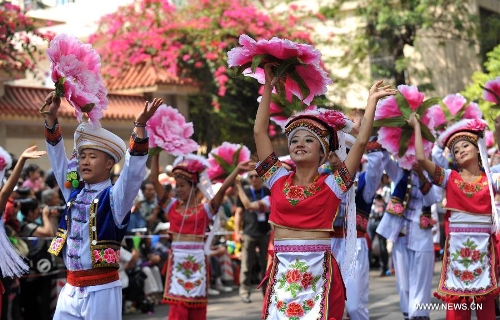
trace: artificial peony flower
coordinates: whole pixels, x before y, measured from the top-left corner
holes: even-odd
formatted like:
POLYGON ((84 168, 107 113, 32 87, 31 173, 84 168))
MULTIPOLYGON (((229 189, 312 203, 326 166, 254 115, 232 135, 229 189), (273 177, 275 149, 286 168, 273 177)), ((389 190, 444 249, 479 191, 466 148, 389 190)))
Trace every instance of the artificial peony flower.
POLYGON ((437 130, 441 130, 449 123, 457 121, 464 118, 469 119, 482 118, 482 113, 476 103, 472 102, 468 103, 467 99, 458 93, 456 94, 448 94, 442 101, 442 103, 437 104, 429 108, 430 115, 434 120, 434 125, 437 130))
POLYGON ((494 133, 492 131, 486 130, 484 135, 485 143, 485 144, 487 148, 491 148, 494 147, 495 142, 494 139, 494 133))
POLYGON ((83 114, 87 112, 91 124, 97 125, 102 117, 102 110, 106 110, 108 105, 107 92, 100 74, 100 57, 90 44, 84 44, 74 36, 64 34, 60 34, 51 41, 47 50, 47 54, 51 63, 51 77, 55 84, 57 96, 65 97, 69 104, 75 108, 75 113, 77 118, 81 123, 83 114))
POLYGON ((162 104, 151 118, 146 124, 146 128, 149 138, 149 147, 153 149, 150 151, 154 154, 163 150, 170 154, 177 156, 181 156, 197 150, 199 146, 194 140, 190 139, 194 132, 193 126, 192 122, 186 123, 184 116, 176 109, 166 105, 167 104, 162 104))
POLYGON ((278 81, 277 89, 279 95, 284 101, 285 97, 289 100, 291 95, 295 95, 308 106, 315 96, 324 94, 327 90, 327 85, 331 84, 332 82, 320 65, 321 53, 310 45, 297 43, 284 39, 280 39, 275 37, 270 40, 262 40, 256 41, 246 35, 241 35, 239 39, 240 47, 234 48, 228 52, 228 63, 229 67, 240 66, 244 75, 253 77, 263 84, 265 80, 264 72, 262 68, 265 63, 270 62, 277 62, 278 66, 275 69, 275 76, 285 81, 278 81))
POLYGON ((487 101, 491 102, 495 104, 500 104, 500 76, 499 76, 495 78, 495 79, 487 81, 485 85, 480 87, 483 89, 483 99, 487 101))
POLYGON ((250 159, 250 150, 244 145, 227 142, 223 142, 221 145, 211 151, 208 157, 209 169, 206 171, 211 181, 221 182, 236 168, 239 163, 250 159))
POLYGON ((419 92, 416 86, 399 85, 397 96, 391 96, 380 101, 375 112, 375 127, 381 127, 378 131, 378 142, 397 159, 400 167, 410 170, 416 161, 414 144, 415 142, 414 129, 406 123, 411 113, 415 112, 419 114, 423 139, 424 150, 426 157, 430 154, 434 140, 434 121, 429 110, 430 106, 438 103, 439 99, 435 98, 428 99, 424 101, 424 97, 423 93, 419 92))

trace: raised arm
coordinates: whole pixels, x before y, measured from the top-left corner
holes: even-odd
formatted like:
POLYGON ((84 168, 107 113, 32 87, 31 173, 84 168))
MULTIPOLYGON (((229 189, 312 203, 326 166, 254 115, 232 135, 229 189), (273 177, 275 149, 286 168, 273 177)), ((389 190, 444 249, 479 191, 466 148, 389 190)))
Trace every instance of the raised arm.
POLYGON ((259 206, 258 201, 255 201, 251 202, 248 197, 244 191, 243 187, 240 180, 238 178, 235 184, 238 192, 238 196, 245 209, 251 211, 255 211, 259 210, 259 206))
POLYGON ((397 90, 390 88, 390 85, 383 85, 383 80, 382 80, 375 83, 370 89, 365 112, 360 126, 358 135, 353 146, 349 152, 344 163, 352 178, 356 173, 372 131, 376 106, 379 100, 380 99, 387 96, 396 94, 397 90))
POLYGON ((436 165, 431 161, 425 157, 420 125, 417 117, 419 116, 415 113, 412 113, 407 123, 414 128, 415 142, 415 147, 416 157, 420 165, 429 175, 431 179, 434 179, 434 175, 436 170, 436 165))
POLYGON ((169 199, 167 198, 164 199, 165 196, 168 197, 168 194, 167 194, 165 189, 159 181, 159 154, 156 154, 152 156, 151 161, 151 170, 149 178, 149 180, 153 183, 157 196, 158 199, 162 200, 162 202, 165 202, 169 199))
POLYGON ((240 173, 255 169, 255 163, 251 162, 251 160, 247 160, 238 164, 236 168, 231 173, 224 181, 222 185, 215 195, 211 201, 212 209, 217 210, 221 204, 224 198, 225 193, 228 188, 233 185, 236 178, 240 173))
POLYGON ((272 144, 268 132, 270 113, 270 106, 274 77, 271 69, 274 65, 271 63, 267 63, 264 68, 265 72, 265 79, 264 90, 261 101, 258 108, 254 125, 254 137, 259 160, 262 161, 273 152, 272 144))
POLYGON ((0 191, 0 216, 3 214, 7 201, 18 181, 23 169, 25 163, 27 159, 36 159, 46 154, 46 151, 38 151, 36 146, 32 146, 24 151, 21 155, 9 178, 5 184, 0 191))

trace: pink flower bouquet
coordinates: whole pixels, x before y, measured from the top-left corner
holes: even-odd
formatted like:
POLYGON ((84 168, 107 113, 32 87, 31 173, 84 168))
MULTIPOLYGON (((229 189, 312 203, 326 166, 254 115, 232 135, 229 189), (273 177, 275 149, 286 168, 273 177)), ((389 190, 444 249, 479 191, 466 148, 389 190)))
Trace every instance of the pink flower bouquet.
POLYGON ((234 48, 228 52, 228 63, 229 67, 239 66, 244 75, 253 77, 263 84, 265 80, 263 73, 263 65, 268 62, 277 62, 278 66, 274 70, 276 77, 280 78, 285 81, 278 81, 277 86, 277 93, 282 100, 286 99, 291 100, 291 95, 294 95, 306 104, 310 104, 314 96, 321 95, 327 92, 327 86, 333 82, 321 67, 320 62, 321 53, 310 45, 297 43, 284 39, 280 39, 275 37, 270 40, 261 40, 257 41, 244 34, 239 37, 239 44, 242 46, 234 48))
POLYGON ((485 85, 480 87, 483 89, 483 99, 487 101, 491 102, 498 106, 500 106, 500 76, 499 76, 495 78, 495 79, 487 81, 485 85))
POLYGON ((167 104, 162 104, 151 118, 146 124, 146 129, 149 136, 149 140, 150 154, 156 154, 163 150, 170 154, 177 156, 182 156, 197 150, 199 146, 194 140, 190 139, 194 132, 193 126, 192 122, 186 123, 184 116, 176 109, 166 105, 167 104))
POLYGON ((385 149, 396 157, 400 166, 405 169, 411 170, 412 164, 416 162, 414 143, 415 143, 414 130, 407 122, 412 112, 417 113, 420 117, 419 121, 421 125, 425 155, 428 156, 432 149, 432 145, 435 140, 434 133, 434 121, 430 115, 429 108, 439 102, 439 98, 431 98, 424 101, 424 94, 418 91, 417 86, 399 85, 398 88, 399 92, 395 96, 391 96, 381 101, 376 109, 374 127, 379 127, 378 134, 378 141, 385 149))
MULTIPOLYGON (((86 112, 92 124, 98 124, 103 115, 103 110, 107 109, 108 101, 107 96, 107 92, 100 74, 100 57, 90 44, 84 44, 75 37, 67 34, 60 34, 51 41, 47 50, 47 54, 51 63, 51 77, 55 84, 55 95, 61 97, 65 97, 69 104, 75 108, 75 113, 77 118, 81 123, 83 114, 86 112)), ((39 111, 44 114, 45 104, 39 111)))
POLYGON ((482 113, 476 103, 467 101, 468 100, 460 94, 449 94, 438 104, 429 108, 429 116, 434 119, 434 125, 436 130, 440 131, 444 129, 446 125, 452 122, 455 122, 464 118, 471 119, 482 118, 482 113))
POLYGON ((227 142, 223 142, 220 146, 212 150, 208 157, 209 169, 206 171, 211 181, 222 182, 236 167, 239 163, 250 159, 250 150, 246 146, 239 144, 235 144, 227 142))

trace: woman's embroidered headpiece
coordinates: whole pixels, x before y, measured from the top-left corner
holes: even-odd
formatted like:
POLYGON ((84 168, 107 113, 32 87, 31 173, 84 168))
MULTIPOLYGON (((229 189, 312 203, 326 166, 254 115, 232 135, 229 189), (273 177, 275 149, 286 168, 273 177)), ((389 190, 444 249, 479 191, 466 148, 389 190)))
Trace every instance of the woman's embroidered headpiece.
POLYGON ((200 176, 203 171, 208 168, 209 165, 207 159, 201 156, 196 155, 192 154, 187 155, 178 157, 173 164, 174 168, 172 169, 172 173, 174 177, 179 176, 187 180, 196 184, 200 182, 200 176))
POLYGON ((337 133, 340 130, 348 132, 352 129, 353 123, 341 112, 335 110, 321 109, 309 110, 298 113, 290 118, 285 125, 284 132, 288 139, 288 145, 291 145, 291 140, 296 132, 299 130, 306 130, 315 136, 321 144, 324 155, 320 161, 320 165, 324 163, 327 159, 330 151, 334 151, 344 146, 340 146, 339 139, 337 133))
MULTIPOLYGON (((448 127, 439 137, 440 142, 447 147, 452 151, 455 144, 459 141, 465 140, 470 142, 477 147, 478 145, 478 139, 483 137, 485 131, 487 127, 486 121, 479 119, 463 119, 448 127)), ((453 155, 453 152, 450 153, 453 155)))

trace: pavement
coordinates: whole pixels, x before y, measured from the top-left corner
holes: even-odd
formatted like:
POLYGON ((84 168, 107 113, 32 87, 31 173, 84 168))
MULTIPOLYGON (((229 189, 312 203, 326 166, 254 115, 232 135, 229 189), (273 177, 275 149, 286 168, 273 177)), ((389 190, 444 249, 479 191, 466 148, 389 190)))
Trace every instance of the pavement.
MULTIPOLYGON (((234 287, 233 292, 227 293, 222 293, 218 296, 210 296, 207 320, 260 320, 261 310, 263 299, 261 291, 255 288, 251 296, 252 303, 243 303, 239 297, 237 287, 234 287)), ((399 297, 396 290, 396 280, 394 276, 380 277, 380 271, 376 270, 370 270, 370 286, 369 303, 368 307, 370 314, 370 319, 375 320, 379 319, 390 320, 403 320, 399 307, 399 297)), ((132 314, 123 316, 123 320, 141 319, 156 320, 163 320, 168 319, 168 305, 161 305, 156 308, 154 313, 150 314, 132 314)), ((435 263, 432 292, 436 290, 438 284, 441 267, 441 262, 435 263)), ((445 310, 431 310, 430 317, 433 320, 445 320, 445 310)), ((433 297, 431 303, 442 303, 433 297)), ((471 319, 476 319, 475 314, 471 319)))

